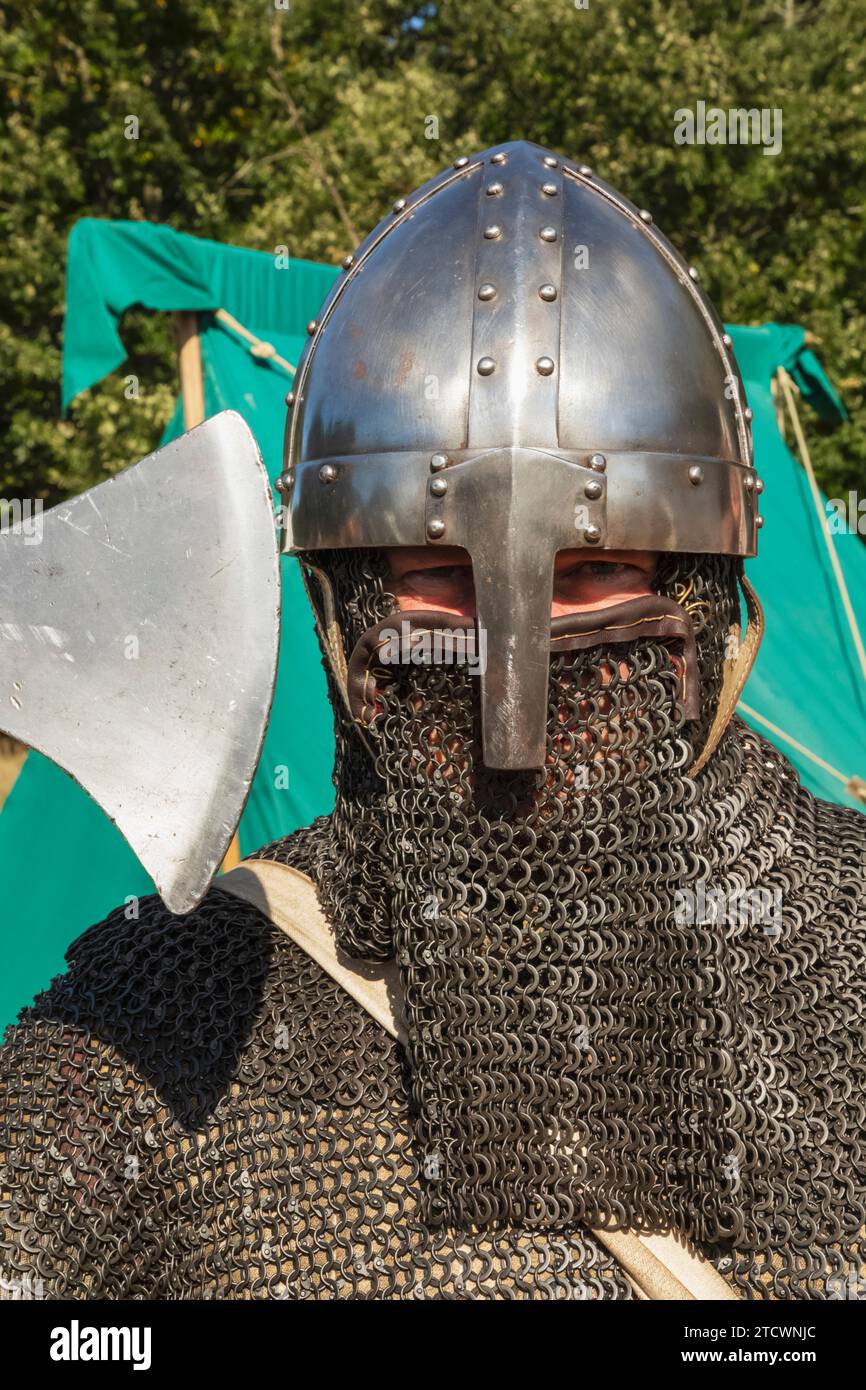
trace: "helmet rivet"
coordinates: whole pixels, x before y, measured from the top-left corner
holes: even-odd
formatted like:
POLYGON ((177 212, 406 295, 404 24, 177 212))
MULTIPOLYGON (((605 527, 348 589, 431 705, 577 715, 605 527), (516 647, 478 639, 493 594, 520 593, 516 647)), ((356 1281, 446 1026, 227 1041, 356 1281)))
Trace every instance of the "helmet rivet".
POLYGON ((435 472, 439 471, 447 466, 448 460, 447 455, 440 453, 436 453, 431 456, 430 464, 431 470, 435 472))
POLYGON ((393 208, 394 213, 400 213, 406 206, 407 200, 404 196, 394 201, 393 208))
POLYGON ((753 474, 747 474, 745 480, 744 485, 747 492, 753 491, 755 486, 755 478, 753 474))
POLYGON ((486 282, 479 287, 478 294, 478 298, 483 301, 491 301, 496 295, 496 288, 492 283, 486 282))
POLYGON ((289 390, 286 395, 285 399, 285 403, 287 407, 292 407, 294 403, 295 399, 295 394, 293 390, 289 390))
POLYGON ((558 191, 557 185, 554 183, 543 183, 540 190, 547 196, 555 196, 558 191))
POLYGON ((501 152, 498 152, 492 156, 491 163, 499 165, 505 164, 507 157, 505 153, 501 152))
POLYGON ((588 500, 597 500, 602 494, 603 490, 603 486, 601 482, 597 480, 591 480, 585 485, 584 494, 588 500))
POLYGON ((334 482, 337 476, 337 470, 332 464, 326 463, 320 467, 318 475, 321 481, 326 484, 334 482))
POLYGON ((744 410, 744 417, 747 421, 751 421, 753 417, 753 412, 751 408, 747 406, 744 410))
POLYGON ((585 540, 591 544, 597 543, 601 538, 601 532, 599 527, 595 525, 590 525, 584 529, 583 535, 585 540))
POLYGON ((503 190, 503 186, 501 182, 494 182, 487 186, 486 191, 487 196, 498 196, 502 194, 503 190))
POLYGON ((445 533, 445 522, 438 518, 434 518, 429 523, 427 527, 427 534, 432 538, 439 538, 445 533))
POLYGON ((290 473, 283 473, 276 479, 276 489, 282 495, 286 495, 292 491, 294 480, 294 475, 290 473))
POLYGON ((698 486, 704 481, 704 469, 699 465, 695 464, 690 467, 688 471, 689 480, 694 486, 698 486))
POLYGON ((477 370, 480 375, 485 376, 489 376, 495 371, 496 363, 490 356, 484 356, 477 362, 477 370))
POLYGON ((763 516, 757 516, 756 519, 756 525, 758 529, 762 528, 764 524, 764 520, 763 516))
POLYGON ((539 234, 542 241, 550 243, 557 241, 557 232, 555 228, 551 226, 546 226, 541 228, 539 234))
POLYGON ((430 483, 430 493, 435 496, 444 496, 448 489, 448 483, 445 477, 434 477, 430 483))
POLYGON ((548 376, 552 375, 555 369, 555 364, 552 358, 548 356, 540 356, 536 362, 536 369, 539 374, 543 376, 548 376))
POLYGON ((606 459, 603 454, 597 453, 591 456, 589 460, 589 465, 594 471, 603 472, 606 470, 606 459))
POLYGON ((453 167, 456 169, 460 169, 465 167, 469 161, 468 157, 463 156, 456 159, 453 163, 453 167))
POLYGON ((724 346, 729 349, 732 347, 732 339, 730 335, 724 332, 722 339, 724 346))
POLYGON ((311 320, 307 326, 307 333, 312 336, 316 330, 318 325, 316 320, 311 320))
POLYGON ((543 301, 552 302, 556 300, 557 296, 557 288, 552 284, 548 283, 539 287, 539 296, 543 301))
POLYGON ((759 495, 763 493, 765 485, 763 479, 756 479, 756 490, 759 495))
POLYGON ((699 272, 697 268, 691 265, 688 270, 689 277, 694 281, 697 281, 699 278, 699 272))
POLYGON ((645 223, 648 224, 652 223, 653 219, 652 214, 648 210, 644 209, 639 212, 640 219, 645 223))
POLYGON ((483 234, 484 238, 490 240, 500 239, 502 233, 501 226, 494 224, 485 228, 483 234))
POLYGON ((342 264, 343 268, 347 270, 353 266, 355 258, 354 255, 350 253, 344 257, 342 264))
POLYGON ((554 157, 549 155, 544 157, 544 165, 549 168, 556 168, 558 165, 558 160, 554 157))
POLYGON ((587 165, 583 164, 578 167, 578 173, 586 177, 592 176, 592 167, 587 165))

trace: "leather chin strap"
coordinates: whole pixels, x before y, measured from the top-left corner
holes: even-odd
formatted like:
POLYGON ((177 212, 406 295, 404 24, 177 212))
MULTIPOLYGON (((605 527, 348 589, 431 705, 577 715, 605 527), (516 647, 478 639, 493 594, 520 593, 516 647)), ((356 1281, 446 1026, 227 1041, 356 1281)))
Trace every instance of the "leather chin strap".
POLYGON ((300 562, 300 570, 305 590, 313 612, 315 624, 334 676, 348 707, 347 683, 347 665, 340 628, 337 619, 332 586, 326 573, 318 567, 306 562, 300 562), (308 572, 315 575, 321 593, 321 605, 317 603, 309 585, 308 572))
POLYGON ((348 689, 348 668, 341 630, 337 619, 332 584, 324 570, 306 561, 300 561, 300 569, 303 583, 313 613, 315 625, 323 647, 335 682, 338 688, 348 716, 355 725, 359 735, 371 756, 375 758, 375 753, 362 727, 356 723, 350 701, 348 689), (311 590, 308 578, 308 571, 316 577, 322 601, 317 603, 311 590))
POLYGON ((740 568, 738 579, 745 601, 747 616, 746 633, 742 636, 739 622, 730 628, 730 636, 736 643, 736 654, 730 661, 726 659, 722 688, 716 713, 703 749, 687 774, 693 778, 706 764, 716 749, 733 716, 741 694, 752 668, 763 637, 765 624, 762 606, 754 590, 740 568))

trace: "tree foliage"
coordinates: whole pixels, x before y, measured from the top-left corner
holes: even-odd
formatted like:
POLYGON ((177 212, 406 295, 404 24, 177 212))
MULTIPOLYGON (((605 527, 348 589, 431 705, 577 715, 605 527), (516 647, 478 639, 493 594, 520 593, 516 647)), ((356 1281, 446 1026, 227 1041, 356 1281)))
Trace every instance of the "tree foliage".
POLYGON ((90 485, 153 448, 168 415, 177 377, 166 318, 133 312, 124 327, 131 365, 76 402, 67 422, 58 417, 66 235, 79 217, 148 218, 218 240, 337 262, 391 202, 460 154, 505 139, 526 137, 587 161, 643 207, 702 273, 703 281, 726 320, 749 323, 772 319, 803 324, 817 336, 819 354, 844 394, 853 419, 833 434, 810 422, 819 475, 830 493, 866 486, 864 433, 864 93, 866 89, 866 11, 843 0, 721 3, 704 0, 534 0, 448 0, 422 6, 377 0, 58 0, 48 7, 15 0, 0 7, 0 302, 0 427, 4 438, 0 494, 58 498, 90 485), (674 112, 700 100, 717 107, 782 108, 784 148, 775 158, 750 145, 676 145, 674 112), (122 377, 131 370, 142 380, 140 399, 124 399, 122 377), (139 139, 123 134, 128 115, 139 117, 139 139))

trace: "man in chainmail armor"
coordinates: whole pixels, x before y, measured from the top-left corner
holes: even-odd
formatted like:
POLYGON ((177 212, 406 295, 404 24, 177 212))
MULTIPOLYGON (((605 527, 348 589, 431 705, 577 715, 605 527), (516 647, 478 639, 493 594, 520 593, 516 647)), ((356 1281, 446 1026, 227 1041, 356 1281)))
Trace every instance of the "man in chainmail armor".
POLYGON ((248 860, 279 865, 314 893, 346 972, 386 983, 397 1024, 391 1030, 285 928, 219 880, 196 910, 181 918, 150 897, 131 921, 120 908, 70 947, 68 968, 9 1031, 0 1056, 4 1281, 40 1278, 49 1296, 107 1298, 631 1298, 645 1296, 621 1238, 670 1238, 736 1298, 827 1299, 863 1286, 864 1171, 862 1042, 866 820, 806 793, 787 761, 732 713, 760 638, 761 609, 742 572, 761 525, 748 419, 731 344, 691 271, 643 213, 585 168, 520 142, 464 159, 396 207, 347 262, 316 323, 295 380, 282 486, 285 548, 298 555, 315 614, 335 715, 334 811, 248 860), (444 632, 436 660, 423 641, 444 632))

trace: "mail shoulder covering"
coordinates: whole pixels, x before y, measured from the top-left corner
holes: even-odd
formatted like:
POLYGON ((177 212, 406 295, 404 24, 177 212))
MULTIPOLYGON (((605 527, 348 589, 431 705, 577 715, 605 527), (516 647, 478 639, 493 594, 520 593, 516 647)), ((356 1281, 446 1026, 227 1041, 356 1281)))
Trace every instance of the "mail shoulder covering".
POLYGON ((549 1240, 541 1233, 476 1235, 428 1231, 416 1216, 422 1175, 411 1138, 402 1050, 352 999, 254 908, 214 889, 188 917, 174 917, 154 898, 143 901, 139 921, 127 921, 120 909, 79 938, 68 954, 70 966, 8 1032, 0 1056, 0 1107, 5 1118, 0 1146, 0 1268, 7 1297, 178 1299, 222 1298, 631 1297, 631 1287, 612 1257, 581 1229, 549 1240))

